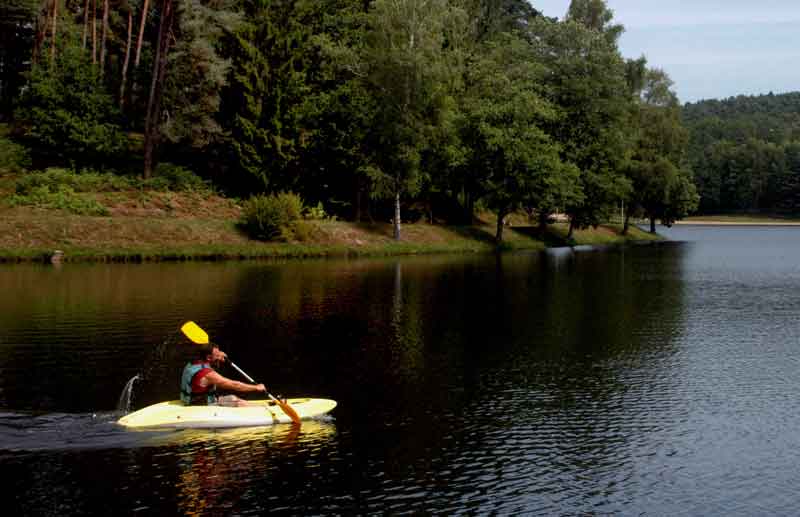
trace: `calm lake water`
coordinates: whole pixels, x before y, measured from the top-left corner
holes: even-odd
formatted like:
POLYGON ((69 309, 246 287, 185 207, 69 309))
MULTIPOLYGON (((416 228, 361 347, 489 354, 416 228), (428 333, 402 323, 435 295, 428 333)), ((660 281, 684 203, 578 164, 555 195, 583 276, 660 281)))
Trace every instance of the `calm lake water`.
POLYGON ((620 249, 556 249, 540 253, 327 261, 120 265, 0 266, 0 468, 5 515, 189 515, 483 514, 792 515, 800 505, 800 324, 800 228, 684 227, 660 229, 673 242, 620 249), (306 423, 298 430, 287 425, 228 431, 127 431, 116 426, 123 388, 137 374, 130 403, 134 409, 177 396, 178 374, 189 348, 175 332, 189 318, 204 327, 239 366, 279 395, 334 398, 340 405, 326 418, 306 423))

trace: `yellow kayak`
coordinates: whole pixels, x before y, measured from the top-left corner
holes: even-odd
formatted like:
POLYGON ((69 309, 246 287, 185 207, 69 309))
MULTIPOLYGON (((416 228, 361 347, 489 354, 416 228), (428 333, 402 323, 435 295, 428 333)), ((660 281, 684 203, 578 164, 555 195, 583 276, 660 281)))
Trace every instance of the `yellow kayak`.
MULTIPOLYGON (((273 400, 252 400, 249 407, 200 406, 188 406, 179 401, 169 401, 149 406, 129 414, 119 419, 118 423, 126 427, 133 428, 221 428, 271 425, 279 423, 292 423, 290 419, 273 400)), ((315 417, 327 413, 336 407, 336 401, 325 399, 305 398, 287 399, 287 401, 302 419, 315 417)))

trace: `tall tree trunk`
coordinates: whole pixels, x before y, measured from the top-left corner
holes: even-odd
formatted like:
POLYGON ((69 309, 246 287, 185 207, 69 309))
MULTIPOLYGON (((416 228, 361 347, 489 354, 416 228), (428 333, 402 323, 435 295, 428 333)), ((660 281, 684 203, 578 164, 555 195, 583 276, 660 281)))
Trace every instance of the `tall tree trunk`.
POLYGON ((167 56, 169 47, 169 34, 171 30, 173 14, 172 0, 163 0, 161 18, 159 25, 158 44, 154 61, 153 71, 145 124, 144 161, 144 178, 151 178, 155 163, 155 151, 159 138, 159 124, 161 100, 163 92, 163 84, 166 71, 167 56))
POLYGON ((122 69, 122 73, 120 91, 120 109, 123 110, 125 103, 125 92, 127 77, 127 72, 129 63, 132 40, 132 28, 133 14, 131 9, 128 12, 127 37, 127 41, 124 61, 122 69))
POLYGON ((88 31, 89 7, 89 0, 85 0, 84 7, 84 18, 82 38, 82 49, 86 51, 88 31))
POLYGON ((574 227, 574 219, 570 217, 570 220, 568 232, 567 237, 566 235, 567 240, 571 240, 573 238, 575 225, 574 227))
POLYGON ((395 196, 394 205, 394 239, 398 241, 401 240, 401 216, 400 193, 400 181, 398 177, 396 180, 395 196))
POLYGON ((57 33, 58 5, 58 0, 53 0, 52 36, 51 47, 51 54, 50 58, 51 64, 53 63, 56 55, 57 33))
POLYGON ((140 55, 143 39, 143 35, 147 17, 149 5, 149 0, 145 0, 142 10, 142 15, 138 35, 135 56, 134 63, 134 67, 138 68, 140 60, 140 55))
POLYGON ((103 7, 103 11, 101 41, 100 66, 100 72, 101 76, 103 75, 106 58, 106 48, 107 36, 109 28, 108 18, 109 6, 109 0, 104 0, 103 7))
POLYGON ((36 34, 34 46, 32 54, 32 59, 33 63, 38 63, 41 56, 42 49, 49 28, 50 18, 50 0, 42 0, 37 16, 36 25, 36 34))
POLYGON ((497 246, 501 245, 503 241, 504 219, 507 214, 505 209, 499 209, 497 215, 497 222, 496 227, 495 242, 497 246))
POLYGON ((97 64, 97 29, 96 24, 97 4, 96 6, 97 0, 92 0, 92 64, 97 64))

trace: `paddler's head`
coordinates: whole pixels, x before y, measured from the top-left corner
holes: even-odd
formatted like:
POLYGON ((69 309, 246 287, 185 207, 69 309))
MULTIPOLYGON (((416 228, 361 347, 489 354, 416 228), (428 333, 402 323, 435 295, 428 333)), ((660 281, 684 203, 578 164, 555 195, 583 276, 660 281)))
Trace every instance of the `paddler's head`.
POLYGON ((197 352, 197 359, 210 363, 214 366, 218 366, 225 362, 227 358, 226 354, 220 350, 216 344, 210 342, 200 346, 197 352))

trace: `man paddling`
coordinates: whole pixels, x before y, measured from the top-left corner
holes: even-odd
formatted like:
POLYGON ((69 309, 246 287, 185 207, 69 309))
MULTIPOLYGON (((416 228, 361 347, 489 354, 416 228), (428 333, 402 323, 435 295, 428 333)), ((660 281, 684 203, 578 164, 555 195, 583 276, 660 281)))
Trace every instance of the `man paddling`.
POLYGON ((242 393, 267 392, 266 387, 262 384, 249 384, 229 379, 217 373, 214 369, 227 360, 227 355, 211 342, 200 349, 196 358, 188 363, 184 368, 181 379, 181 400, 188 405, 246 406, 250 403, 232 394, 221 396, 217 394, 217 389, 242 393))

